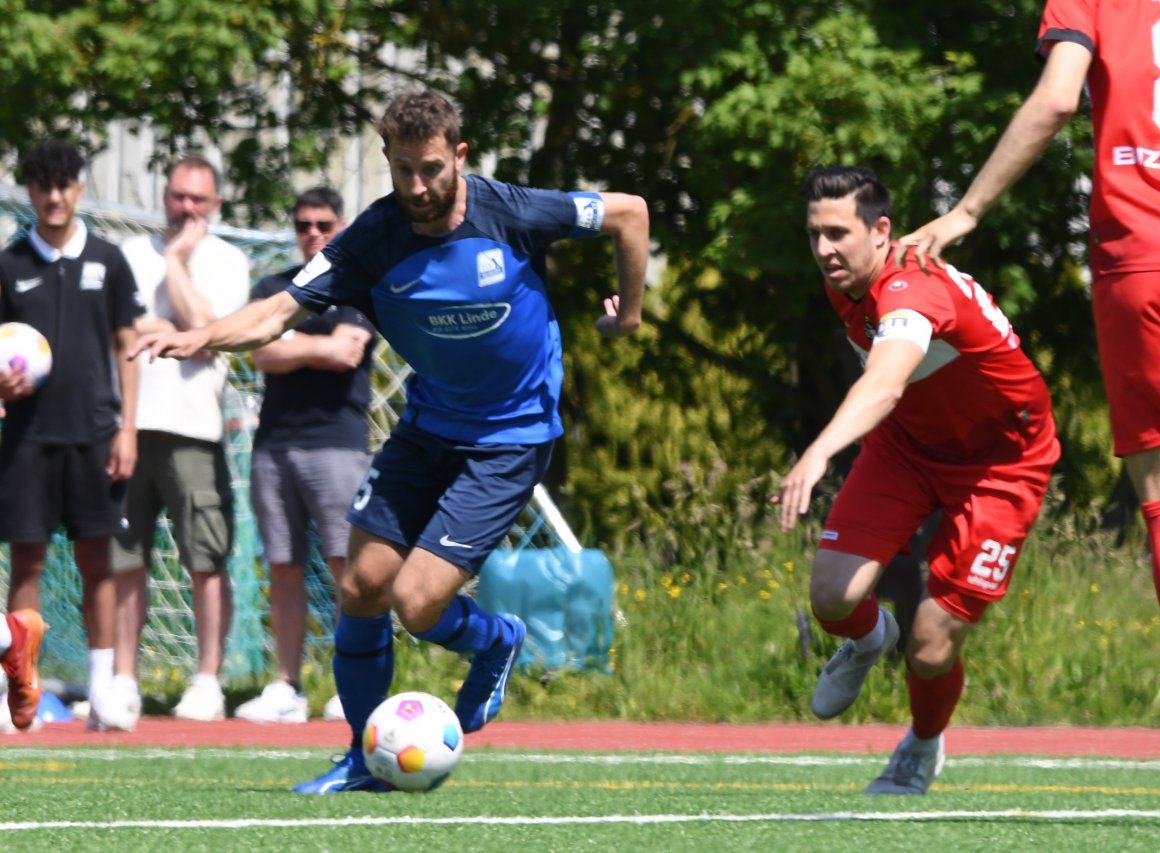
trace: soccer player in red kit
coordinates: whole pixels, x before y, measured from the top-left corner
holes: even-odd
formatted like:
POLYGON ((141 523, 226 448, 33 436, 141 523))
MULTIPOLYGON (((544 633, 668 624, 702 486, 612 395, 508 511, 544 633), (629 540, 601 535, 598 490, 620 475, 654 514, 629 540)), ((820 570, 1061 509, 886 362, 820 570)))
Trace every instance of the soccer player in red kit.
POLYGON ((1013 118, 997 146, 960 201, 950 212, 898 240, 900 261, 911 246, 923 266, 928 256, 939 263, 942 250, 974 229, 979 219, 1033 164, 1077 108, 1086 82, 1092 109, 1095 151, 1090 213, 1090 258, 1093 306, 1100 359, 1110 409, 1114 452, 1121 457, 1141 503, 1151 549, 1154 585, 1160 598, 1160 3, 1150 0, 1047 0, 1039 30, 1038 55, 1046 61, 1037 86, 1013 118))
POLYGON ((809 506, 811 494, 833 456, 861 438, 861 448, 827 518, 813 566, 810 594, 814 615, 827 633, 848 639, 823 669, 810 707, 823 720, 838 716, 853 704, 872 665, 900 640, 894 615, 879 605, 874 591, 885 566, 929 515, 941 510, 940 524, 927 550, 930 573, 906 649, 912 725, 882 774, 866 788, 870 794, 925 794, 944 762, 943 735, 963 689, 961 650, 966 636, 991 603, 1003 598, 1022 545, 1038 515, 1059 450, 1048 391, 1042 376, 1023 352, 1008 320, 978 283, 951 267, 922 271, 913 259, 901 268, 891 263, 891 203, 888 189, 866 168, 842 166, 817 170, 806 178, 807 232, 829 296, 865 366, 834 415, 783 480, 775 502, 781 503, 781 527, 788 531, 809 506))

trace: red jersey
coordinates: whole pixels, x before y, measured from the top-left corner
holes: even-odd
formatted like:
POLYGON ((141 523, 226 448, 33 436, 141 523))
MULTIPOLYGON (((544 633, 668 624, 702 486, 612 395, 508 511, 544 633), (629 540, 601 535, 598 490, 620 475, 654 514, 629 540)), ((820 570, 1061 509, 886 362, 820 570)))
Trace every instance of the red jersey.
POLYGON ((1160 4, 1154 0, 1047 0, 1040 26, 1038 52, 1045 57, 1056 42, 1069 41, 1085 46, 1094 56, 1086 79, 1093 115, 1095 158, 1090 215, 1091 265, 1095 274, 1160 270, 1160 4))
POLYGON ((875 339, 904 338, 925 346, 925 354, 899 403, 882 425, 895 424, 916 452, 938 461, 985 464, 1016 461, 1054 442, 1054 429, 1049 392, 1041 374, 1020 348, 1019 338, 989 295, 972 278, 950 267, 923 272, 910 252, 905 267, 898 269, 890 259, 863 299, 856 301, 827 287, 829 299, 842 318, 850 341, 865 360, 875 339))

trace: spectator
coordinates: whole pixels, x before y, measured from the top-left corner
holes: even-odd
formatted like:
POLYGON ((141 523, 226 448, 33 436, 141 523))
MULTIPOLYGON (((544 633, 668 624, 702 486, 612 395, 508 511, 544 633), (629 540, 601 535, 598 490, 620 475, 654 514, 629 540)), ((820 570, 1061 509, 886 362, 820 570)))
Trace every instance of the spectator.
MULTIPOLYGON (((322 553, 338 588, 345 567, 349 525, 345 516, 369 463, 367 411, 370 406, 373 327, 359 311, 349 306, 333 306, 322 314, 312 315, 277 341, 253 351, 254 365, 265 373, 265 391, 254 441, 251 474, 252 500, 269 567, 270 608, 278 665, 278 679, 265 687, 259 696, 237 708, 236 717, 257 722, 306 722, 309 706, 300 684, 300 668, 306 630, 307 600, 305 582, 308 522, 312 519, 319 535, 322 553)), ((329 187, 317 187, 300 194, 291 210, 297 241, 305 262, 309 262, 345 225, 342 196, 329 187)), ((262 279, 252 293, 257 300, 289 288, 302 265, 262 279)), ((327 702, 324 717, 342 719, 341 703, 336 694, 327 702)))
POLYGON ((378 125, 395 190, 366 210, 295 278, 294 285, 205 328, 142 337, 133 351, 159 357, 189 358, 203 349, 240 350, 272 342, 307 316, 340 303, 359 307, 414 370, 402 419, 368 470, 351 508, 350 562, 342 579, 340 615, 335 633, 334 674, 351 735, 350 750, 329 772, 294 789, 305 794, 387 790, 367 771, 360 746, 364 723, 392 686, 394 663, 392 610, 412 636, 473 657, 455 708, 464 731, 476 731, 498 714, 527 630, 517 615, 487 613, 459 590, 480 568, 526 505, 549 463, 552 442, 564 432, 557 407, 563 376, 562 347, 544 276, 546 249, 557 239, 605 236, 611 238, 619 293, 605 299, 595 328, 610 340, 633 333, 640 325, 648 250, 648 207, 642 198, 624 193, 535 189, 463 174, 468 151, 453 105, 433 91, 406 92, 393 100, 378 125))
MULTIPOLYGON (((111 728, 133 728, 140 713, 140 696, 136 676, 138 647, 147 616, 147 574, 152 561, 156 521, 164 508, 172 524, 180 562, 190 576, 198 652, 198 670, 174 711, 177 718, 206 721, 224 719, 225 706, 219 678, 232 612, 232 593, 226 563, 232 544, 232 498, 224 451, 222 399, 229 368, 221 354, 203 353, 186 362, 140 362, 140 393, 136 413, 141 459, 128 488, 125 513, 128 525, 117 538, 113 550, 118 626, 113 692, 119 709, 115 719, 97 721, 111 728)), ((163 197, 168 226, 164 236, 132 236, 122 247, 138 281, 148 314, 138 324, 142 332, 184 330, 204 326, 246 304, 249 287, 249 264, 243 252, 208 232, 209 220, 221 206, 218 170, 200 156, 185 156, 170 169, 163 197)))
POLYGON ((41 618, 39 584, 52 534, 61 525, 74 544, 75 561, 82 580, 82 614, 89 641, 89 699, 98 714, 108 707, 113 670, 115 621, 114 583, 109 568, 109 538, 120 529, 121 495, 137 461, 137 436, 132 414, 137 402, 138 372, 125 356, 136 337, 134 321, 142 310, 132 272, 120 249, 90 233, 75 213, 84 189, 79 177, 85 161, 70 143, 49 139, 34 146, 21 161, 21 173, 38 220, 32 232, 0 253, 0 322, 20 321, 36 327, 47 339, 53 352, 53 371, 38 390, 22 372, 0 368, 0 398, 7 408, 0 440, 0 540, 10 544, 10 580, 8 592, 8 631, 0 630, 0 647, 10 644, 2 659, 9 679, 9 706, 15 726, 23 729, 32 724, 40 694, 35 660, 45 626, 41 618))

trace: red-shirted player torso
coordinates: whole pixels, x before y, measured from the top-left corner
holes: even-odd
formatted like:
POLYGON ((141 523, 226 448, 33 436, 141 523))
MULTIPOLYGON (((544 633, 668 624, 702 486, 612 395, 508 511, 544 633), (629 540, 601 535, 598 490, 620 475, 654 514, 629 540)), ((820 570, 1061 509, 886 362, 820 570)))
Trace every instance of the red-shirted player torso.
POLYGON ((827 288, 828 296, 845 323, 848 337, 864 357, 885 317, 887 326, 922 321, 907 314, 913 311, 931 323, 930 345, 901 400, 887 420, 903 430, 916 451, 935 460, 974 464, 1013 461, 1054 436, 1049 393, 1043 378, 1021 349, 1009 322, 980 285, 953 268, 921 272, 911 253, 904 268, 895 268, 891 259, 863 299, 856 301, 827 288))
POLYGON ((1091 101, 1095 140, 1095 160, 1091 209, 1091 264, 1095 274, 1160 270, 1160 3, 1153 0, 1047 0, 1040 27, 1038 51, 1045 56, 1056 41, 1073 41, 1094 51, 1087 81, 1091 101))

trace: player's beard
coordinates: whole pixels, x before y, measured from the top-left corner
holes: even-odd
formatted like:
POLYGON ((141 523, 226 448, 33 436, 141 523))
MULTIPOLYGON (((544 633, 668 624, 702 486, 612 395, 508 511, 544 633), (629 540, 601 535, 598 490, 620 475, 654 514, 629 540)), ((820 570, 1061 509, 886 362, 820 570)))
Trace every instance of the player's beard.
POLYGON ((457 168, 455 168, 445 191, 440 192, 431 187, 427 188, 428 203, 423 205, 421 210, 416 209, 411 200, 399 199, 409 219, 415 223, 426 224, 440 221, 447 218, 455 204, 459 177, 457 168))

